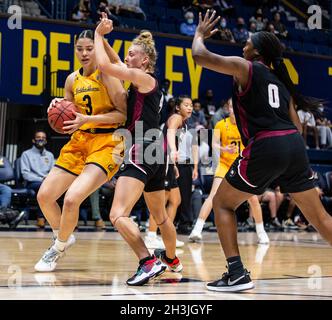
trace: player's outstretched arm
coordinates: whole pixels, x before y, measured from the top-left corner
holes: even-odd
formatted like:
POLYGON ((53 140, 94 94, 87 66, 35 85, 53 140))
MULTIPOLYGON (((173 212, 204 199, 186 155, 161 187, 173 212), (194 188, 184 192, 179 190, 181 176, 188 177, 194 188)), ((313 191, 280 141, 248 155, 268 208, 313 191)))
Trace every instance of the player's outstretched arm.
POLYGON ((249 75, 249 63, 244 59, 240 57, 233 56, 227 57, 213 53, 207 49, 204 43, 204 39, 211 37, 215 33, 217 32, 217 29, 213 29, 216 24, 219 21, 220 17, 215 18, 215 10, 210 16, 210 11, 208 10, 203 20, 200 12, 199 17, 199 23, 197 27, 192 45, 192 55, 195 62, 200 65, 208 69, 221 73, 235 77, 242 87, 246 87, 249 75))

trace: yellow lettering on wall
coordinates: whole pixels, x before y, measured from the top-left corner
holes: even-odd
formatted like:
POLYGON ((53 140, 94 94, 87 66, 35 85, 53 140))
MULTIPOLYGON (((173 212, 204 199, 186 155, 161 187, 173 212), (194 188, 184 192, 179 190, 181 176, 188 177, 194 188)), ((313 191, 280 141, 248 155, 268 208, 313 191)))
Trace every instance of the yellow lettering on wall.
POLYGON ((112 47, 114 51, 115 51, 118 55, 120 51, 123 43, 123 41, 121 40, 115 39, 117 40, 114 40, 112 47))
POLYGON ((61 96, 61 98, 64 94, 64 89, 63 88, 59 88, 57 84, 57 71, 60 70, 70 70, 70 63, 69 61, 61 60, 58 59, 59 55, 59 43, 65 43, 70 44, 70 35, 68 34, 50 32, 50 45, 51 67, 51 74, 52 78, 51 82, 52 96, 61 96))
POLYGON ((289 73, 290 77, 294 84, 298 85, 299 83, 299 77, 298 73, 295 68, 290 59, 284 58, 284 62, 286 66, 289 73))
POLYGON ((46 38, 41 31, 35 30, 25 29, 23 32, 23 46, 22 81, 22 94, 39 95, 43 92, 43 59, 46 52, 46 45, 47 43, 46 38), (36 57, 32 57, 32 45, 33 41, 38 41, 38 53, 36 57), (37 68, 37 84, 31 84, 32 80, 32 68, 37 68))
POLYGON ((190 48, 186 48, 186 54, 190 79, 191 85, 191 98, 194 99, 198 98, 198 94, 200 81, 202 72, 202 68, 199 64, 195 66, 195 64, 192 57, 192 51, 190 48))
POLYGON ((179 82, 183 82, 183 73, 181 72, 174 72, 173 69, 173 57, 176 56, 183 56, 183 48, 179 47, 170 46, 166 46, 166 64, 165 69, 166 67, 165 74, 165 78, 169 79, 171 83, 169 89, 169 93, 172 94, 173 90, 173 81, 179 82))
POLYGON ((329 76, 332 76, 332 67, 330 67, 329 66, 328 71, 329 76))

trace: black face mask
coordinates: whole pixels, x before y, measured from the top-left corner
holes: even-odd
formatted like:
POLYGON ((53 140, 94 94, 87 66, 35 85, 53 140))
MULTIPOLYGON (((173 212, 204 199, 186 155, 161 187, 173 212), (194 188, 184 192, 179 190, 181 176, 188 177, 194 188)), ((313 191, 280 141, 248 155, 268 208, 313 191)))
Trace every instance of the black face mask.
POLYGON ((237 24, 238 28, 240 29, 244 27, 244 24, 237 24))
POLYGON ((35 140, 34 144, 36 148, 41 149, 43 149, 45 146, 47 142, 45 141, 47 140, 39 139, 37 140, 35 140))

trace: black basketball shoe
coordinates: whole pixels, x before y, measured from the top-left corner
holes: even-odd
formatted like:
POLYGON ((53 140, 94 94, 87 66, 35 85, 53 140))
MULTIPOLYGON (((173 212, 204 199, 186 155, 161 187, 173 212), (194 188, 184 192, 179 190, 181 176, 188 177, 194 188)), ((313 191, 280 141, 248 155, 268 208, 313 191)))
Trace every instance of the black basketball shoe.
POLYGON ((230 274, 227 272, 222 275, 222 278, 213 282, 208 283, 206 286, 207 289, 212 291, 227 292, 236 292, 245 290, 249 290, 254 288, 254 284, 251 279, 250 277, 250 273, 245 269, 243 273, 234 274, 230 274))

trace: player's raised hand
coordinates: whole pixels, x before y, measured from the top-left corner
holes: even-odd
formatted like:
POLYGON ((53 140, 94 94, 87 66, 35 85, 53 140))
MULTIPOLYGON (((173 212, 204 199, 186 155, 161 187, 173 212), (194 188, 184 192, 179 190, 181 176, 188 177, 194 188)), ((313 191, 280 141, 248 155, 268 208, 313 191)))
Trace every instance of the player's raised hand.
POLYGON ((47 108, 47 113, 49 113, 50 109, 54 107, 55 107, 56 103, 61 101, 65 99, 63 98, 54 98, 50 103, 48 109, 47 108))
POLYGON ((217 12, 213 10, 211 15, 211 10, 207 10, 206 15, 205 13, 204 19, 202 19, 202 15, 203 14, 199 13, 199 23, 196 29, 196 34, 201 36, 205 38, 209 38, 210 37, 218 31, 218 29, 213 29, 220 19, 220 16, 219 16, 215 18, 216 13, 217 12))
POLYGON ((102 12, 102 18, 101 16, 100 22, 97 27, 96 30, 97 33, 103 36, 106 34, 110 33, 113 29, 113 21, 109 19, 108 18, 107 14, 104 12, 102 12))

